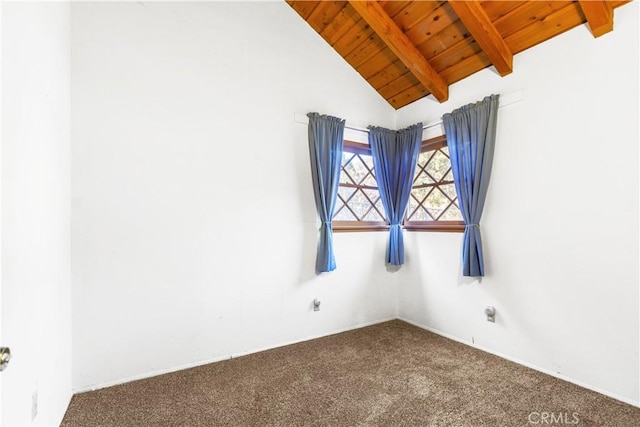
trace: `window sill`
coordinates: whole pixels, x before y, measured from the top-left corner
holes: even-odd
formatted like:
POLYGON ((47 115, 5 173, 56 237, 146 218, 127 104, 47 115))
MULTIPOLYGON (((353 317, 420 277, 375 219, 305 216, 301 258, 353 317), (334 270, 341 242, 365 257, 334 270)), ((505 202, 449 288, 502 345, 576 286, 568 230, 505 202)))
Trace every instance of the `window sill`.
POLYGON ((415 232, 446 232, 463 233, 465 230, 465 226, 463 222, 453 221, 449 221, 444 223, 431 223, 433 222, 405 225, 404 228, 405 230, 415 232))
POLYGON ((366 232, 389 231, 389 225, 384 223, 376 222, 366 222, 334 221, 332 224, 332 228, 335 233, 348 232, 366 232))
MULTIPOLYGON (((445 223, 435 224, 433 222, 413 223, 409 225, 403 225, 403 230, 413 232, 446 232, 463 233, 465 229, 465 226, 463 222, 453 221, 449 221, 445 223)), ((332 228, 335 233, 350 232, 369 232, 388 231, 390 225, 373 222, 369 223, 357 222, 349 223, 348 221, 332 222, 332 228)))

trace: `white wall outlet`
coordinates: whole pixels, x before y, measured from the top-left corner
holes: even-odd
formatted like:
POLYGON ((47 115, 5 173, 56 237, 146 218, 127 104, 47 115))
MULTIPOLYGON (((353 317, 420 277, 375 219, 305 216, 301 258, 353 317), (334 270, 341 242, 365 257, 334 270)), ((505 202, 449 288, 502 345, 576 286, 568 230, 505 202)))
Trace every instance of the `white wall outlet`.
POLYGON ((34 392, 32 396, 32 408, 31 421, 34 421, 38 413, 38 390, 34 391, 34 392))

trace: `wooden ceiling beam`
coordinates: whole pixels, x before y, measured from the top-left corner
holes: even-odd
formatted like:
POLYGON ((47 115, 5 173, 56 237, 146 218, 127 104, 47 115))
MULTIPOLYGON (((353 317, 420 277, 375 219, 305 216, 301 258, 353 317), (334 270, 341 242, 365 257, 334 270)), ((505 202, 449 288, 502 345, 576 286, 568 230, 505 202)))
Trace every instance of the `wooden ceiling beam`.
POLYGON ((513 70, 513 54, 498 31, 495 27, 478 0, 449 0, 449 4, 478 44, 489 58, 500 75, 503 76, 510 74, 513 70))
POLYGON ((444 79, 436 72, 409 39, 376 1, 367 1, 349 0, 349 3, 368 24, 389 48, 400 60, 426 89, 430 91, 439 102, 445 102, 448 98, 448 85, 444 79))
POLYGON ((606 1, 598 0, 579 0, 580 6, 587 20, 594 38, 596 38, 613 30, 613 9, 611 4, 606 1))

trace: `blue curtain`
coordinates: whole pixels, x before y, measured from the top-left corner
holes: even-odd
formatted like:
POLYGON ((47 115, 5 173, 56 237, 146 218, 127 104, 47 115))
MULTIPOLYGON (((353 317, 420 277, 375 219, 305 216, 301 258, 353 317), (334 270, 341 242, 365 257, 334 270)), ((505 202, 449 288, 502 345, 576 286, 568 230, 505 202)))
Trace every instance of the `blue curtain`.
POLYGON ((483 253, 479 225, 484 205, 489 182, 494 152, 499 95, 492 95, 487 97, 482 101, 464 106, 450 113, 443 116, 443 120, 457 196, 460 209, 466 226, 463 238, 463 251, 462 256, 464 276, 475 277, 484 276, 483 253))
POLYGON ((389 241, 386 258, 387 263, 393 265, 402 265, 404 261, 404 246, 401 226, 408 202, 413 182, 415 169, 422 142, 422 122, 402 130, 394 131, 378 127, 369 127, 369 142, 371 149, 377 183, 384 209, 390 224, 389 241))
POLYGON ((333 233, 331 222, 333 217, 339 182, 343 148, 343 138, 345 121, 335 117, 313 113, 309 113, 308 136, 313 186, 317 211, 321 221, 320 235, 318 244, 316 266, 316 273, 333 271, 336 267, 333 249, 333 233))

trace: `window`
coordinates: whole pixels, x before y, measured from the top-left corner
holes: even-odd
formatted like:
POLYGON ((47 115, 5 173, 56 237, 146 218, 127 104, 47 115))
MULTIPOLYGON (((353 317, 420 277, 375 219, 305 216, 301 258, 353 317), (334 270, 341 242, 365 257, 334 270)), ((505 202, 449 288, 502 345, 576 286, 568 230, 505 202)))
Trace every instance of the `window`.
MULTIPOLYGON (((464 224, 457 203, 457 199, 446 144, 446 140, 443 136, 423 142, 416 169, 413 186, 407 209, 404 225, 405 230, 422 231, 464 231, 464 224)), ((371 152, 368 144, 344 141, 343 153, 338 194, 332 224, 334 231, 376 231, 389 229, 376 181, 371 152)))
POLYGON ((364 231, 387 230, 388 226, 376 181, 371 151, 368 145, 349 141, 344 141, 343 153, 338 194, 332 224, 334 231, 364 231))
POLYGON ((413 185, 404 222, 404 229, 411 230, 456 231, 464 231, 464 222, 457 201, 457 196, 445 137, 441 136, 423 142, 416 168, 413 185))

